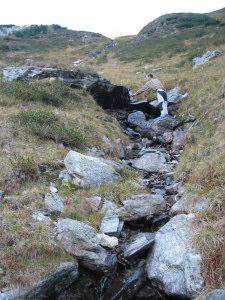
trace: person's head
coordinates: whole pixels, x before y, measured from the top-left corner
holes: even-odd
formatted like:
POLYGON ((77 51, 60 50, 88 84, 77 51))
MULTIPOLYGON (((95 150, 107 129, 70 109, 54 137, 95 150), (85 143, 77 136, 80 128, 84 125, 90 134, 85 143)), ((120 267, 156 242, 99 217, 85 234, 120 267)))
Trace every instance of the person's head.
POLYGON ((146 77, 146 81, 150 81, 153 77, 153 74, 148 74, 146 77))

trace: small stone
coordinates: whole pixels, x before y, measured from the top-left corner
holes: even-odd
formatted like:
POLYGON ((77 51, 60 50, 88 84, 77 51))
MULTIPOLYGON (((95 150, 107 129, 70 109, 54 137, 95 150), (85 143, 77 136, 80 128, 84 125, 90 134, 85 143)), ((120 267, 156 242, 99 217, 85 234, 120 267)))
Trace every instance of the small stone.
POLYGON ((97 233, 97 237, 99 240, 100 245, 104 247, 112 248, 116 248, 114 247, 118 246, 118 238, 116 237, 111 237, 103 233, 97 233))

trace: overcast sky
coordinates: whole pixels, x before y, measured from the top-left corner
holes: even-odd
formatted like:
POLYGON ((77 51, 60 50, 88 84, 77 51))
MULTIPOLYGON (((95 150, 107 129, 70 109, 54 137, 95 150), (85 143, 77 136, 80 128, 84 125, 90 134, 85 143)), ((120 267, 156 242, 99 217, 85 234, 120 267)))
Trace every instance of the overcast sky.
POLYGON ((224 0, 205 1, 199 0, 109 0, 1 0, 0 20, 0 24, 13 24, 21 26, 35 24, 58 24, 69 29, 90 31, 102 34, 111 37, 137 34, 143 27, 156 18, 166 13, 181 12, 186 12, 205 13, 214 11, 224 7, 224 0))

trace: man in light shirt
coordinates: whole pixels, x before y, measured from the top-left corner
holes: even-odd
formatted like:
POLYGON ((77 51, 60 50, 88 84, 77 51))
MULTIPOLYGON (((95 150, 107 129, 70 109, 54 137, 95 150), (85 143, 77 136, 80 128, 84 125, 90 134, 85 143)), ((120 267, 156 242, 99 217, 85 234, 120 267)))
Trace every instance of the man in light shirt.
POLYGON ((147 90, 151 89, 155 91, 156 91, 158 103, 158 106, 160 110, 161 114, 161 116, 167 115, 168 114, 167 103, 167 94, 164 87, 159 79, 153 78, 153 76, 152 74, 148 74, 146 77, 146 81, 145 85, 134 94, 132 95, 133 97, 147 91, 147 90))

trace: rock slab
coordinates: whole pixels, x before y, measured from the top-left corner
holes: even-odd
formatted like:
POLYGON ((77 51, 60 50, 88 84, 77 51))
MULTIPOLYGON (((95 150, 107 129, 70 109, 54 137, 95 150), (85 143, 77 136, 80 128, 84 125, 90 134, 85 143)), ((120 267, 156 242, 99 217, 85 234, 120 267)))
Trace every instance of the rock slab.
POLYGON ((147 260, 146 269, 149 280, 150 279, 154 286, 166 293, 167 295, 184 298, 189 298, 199 291, 200 291, 203 285, 203 279, 201 275, 201 270, 200 266, 201 258, 192 247, 193 243, 189 229, 190 224, 195 215, 192 214, 186 215, 182 214, 174 217, 156 233, 154 246, 152 252, 147 260))

